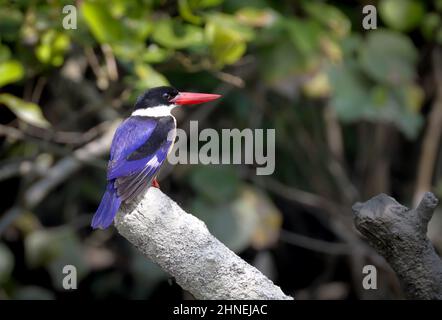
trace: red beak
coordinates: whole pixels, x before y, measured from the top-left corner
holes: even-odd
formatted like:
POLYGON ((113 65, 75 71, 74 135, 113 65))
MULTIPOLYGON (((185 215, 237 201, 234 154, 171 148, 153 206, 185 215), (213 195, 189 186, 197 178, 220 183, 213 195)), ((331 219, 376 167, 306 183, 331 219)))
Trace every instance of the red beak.
POLYGON ((190 92, 180 92, 176 97, 171 100, 171 102, 176 103, 174 104, 180 105, 197 104, 211 101, 217 99, 221 97, 221 95, 215 94, 194 93, 190 92))

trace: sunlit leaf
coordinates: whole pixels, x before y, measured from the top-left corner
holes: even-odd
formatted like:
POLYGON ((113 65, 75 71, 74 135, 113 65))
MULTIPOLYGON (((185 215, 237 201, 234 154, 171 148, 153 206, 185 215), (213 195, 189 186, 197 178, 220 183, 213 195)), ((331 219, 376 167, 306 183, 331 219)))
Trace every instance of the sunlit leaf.
POLYGON ((279 240, 279 234, 282 224, 282 214, 267 195, 258 189, 251 187, 243 187, 239 197, 233 204, 237 214, 246 215, 256 215, 255 222, 251 236, 251 245, 257 250, 262 250, 273 246, 279 240))
POLYGON ((84 1, 81 5, 80 9, 90 30, 96 39, 101 43, 107 43, 111 44, 120 42, 125 36, 124 32, 119 20, 113 18, 107 6, 104 6, 96 2, 88 1, 84 1))
POLYGON ((169 81, 165 77, 150 66, 150 65, 142 63, 137 63, 135 66, 135 73, 139 80, 137 87, 143 90, 154 87, 160 86, 169 85, 169 81))
POLYGON ((133 43, 137 41, 144 42, 152 32, 154 28, 154 25, 149 16, 144 16, 137 19, 129 18, 125 19, 125 27, 131 32, 125 32, 125 37, 129 39, 128 43, 133 43))
POLYGON ((235 15, 240 22, 247 25, 257 27, 262 27, 271 25, 275 21, 277 17, 275 12, 269 9, 262 9, 250 7, 246 7, 236 11, 235 15))
POLYGON ((306 95, 310 97, 316 98, 321 97, 327 97, 330 93, 330 85, 328 77, 326 73, 324 72, 321 72, 317 73, 304 84, 303 89, 306 95))
POLYGON ((383 21, 390 27, 399 31, 408 31, 413 29, 418 26, 421 22, 424 16, 424 5, 422 1, 416 0, 381 0, 379 4, 379 13, 383 21))
POLYGON ((42 111, 38 105, 30 102, 27 102, 19 98, 7 93, 2 93, 4 94, 0 94, 0 103, 8 107, 19 119, 23 121, 39 127, 49 127, 50 125, 43 115, 42 111))
POLYGON ((247 48, 245 41, 236 32, 229 29, 225 29, 215 24, 209 23, 206 26, 206 30, 207 38, 210 39, 210 52, 217 65, 217 66, 221 67, 226 64, 232 64, 239 60, 243 55, 247 48))
POLYGON ((350 21, 347 16, 340 11, 337 7, 327 4, 321 2, 313 1, 306 1, 302 4, 307 13, 332 30, 334 34, 341 38, 349 34, 351 26, 350 21))
POLYGON ((43 63, 48 64, 55 66, 59 66, 63 64, 64 60, 64 56, 70 45, 70 41, 69 37, 65 34, 58 32, 54 30, 48 30, 42 37, 40 43, 36 49, 36 55, 39 60, 43 63))
POLYGON ((404 88, 404 90, 406 106, 409 110, 415 113, 419 112, 423 104, 425 96, 424 92, 422 88, 416 85, 412 84, 410 84, 404 88))
POLYGON ((11 51, 10 50, 7 46, 0 44, 0 63, 3 62, 4 62, 9 59, 10 59, 11 55, 11 51))
POLYGON ((129 45, 124 43, 114 43, 112 46, 113 51, 118 58, 129 62, 140 59, 140 56, 144 54, 146 50, 144 43, 138 42, 134 42, 134 43, 129 45))
POLYGON ((25 252, 26 262, 29 267, 33 268, 46 265, 53 259, 56 257, 60 250, 57 242, 53 243, 54 239, 51 233, 44 230, 38 230, 29 234, 25 239, 25 252))
POLYGON ((167 48, 179 49, 203 44, 203 33, 202 29, 196 26, 191 25, 182 23, 176 20, 168 19, 163 19, 156 22, 152 37, 159 44, 167 48))
POLYGON ((200 8, 200 9, 204 8, 208 8, 216 6, 221 4, 225 0, 189 0, 190 5, 194 8, 200 8))
POLYGON ((206 38, 209 44, 210 53, 217 67, 221 67, 227 64, 233 64, 241 58, 247 49, 247 42, 253 39, 254 35, 253 29, 248 26, 240 24, 235 18, 235 17, 224 14, 212 14, 207 16, 207 23, 205 29, 206 38))
POLYGON ((202 18, 194 14, 188 0, 178 0, 178 7, 180 15, 184 20, 194 24, 201 24, 202 22, 202 18))
MULTIPOLYGON (((23 211, 20 215, 14 222, 14 227, 18 229, 21 232, 26 235, 41 227, 41 225, 37 217, 32 213, 27 211, 23 211)), ((36 164, 37 164, 39 160, 40 159, 36 160, 36 164)), ((49 162, 46 167, 50 166, 49 162)))
POLYGON ((255 38, 255 32, 253 28, 247 25, 240 22, 235 16, 227 14, 221 13, 210 13, 205 16, 207 22, 218 26, 223 29, 227 29, 230 31, 235 33, 237 37, 239 37, 246 42, 251 41, 255 38))
POLYGON ((142 58, 143 62, 150 63, 157 63, 165 61, 165 60, 171 56, 171 50, 166 49, 162 48, 155 44, 151 44, 144 50, 142 54, 142 58))
POLYGON ((22 65, 19 61, 13 60, 9 60, 4 62, 0 62, 0 87, 1 87, 7 84, 15 82, 19 80, 23 77, 24 73, 24 69, 22 65))
POLYGON ((320 40, 320 44, 321 48, 325 54, 332 62, 337 63, 341 62, 343 57, 343 52, 339 44, 335 41, 329 37, 325 36, 322 36, 320 40))

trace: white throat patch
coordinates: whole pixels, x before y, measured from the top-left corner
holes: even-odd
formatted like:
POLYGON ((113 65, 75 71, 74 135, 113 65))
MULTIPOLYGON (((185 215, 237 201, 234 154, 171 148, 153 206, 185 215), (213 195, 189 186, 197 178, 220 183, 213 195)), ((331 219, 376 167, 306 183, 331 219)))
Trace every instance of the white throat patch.
POLYGON ((168 105, 170 106, 165 105, 161 105, 159 106, 135 110, 131 115, 132 116, 138 116, 155 117, 171 116, 171 110, 177 105, 168 105))

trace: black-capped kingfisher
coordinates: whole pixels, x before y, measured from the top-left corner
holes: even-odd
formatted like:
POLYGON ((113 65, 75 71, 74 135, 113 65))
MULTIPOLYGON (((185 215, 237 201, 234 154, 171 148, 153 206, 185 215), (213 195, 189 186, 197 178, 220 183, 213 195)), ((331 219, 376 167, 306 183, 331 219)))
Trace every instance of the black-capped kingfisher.
POLYGON ((133 111, 130 117, 123 121, 117 129, 112 141, 107 171, 107 184, 105 193, 91 223, 92 228, 106 228, 110 226, 121 204, 133 200, 150 186, 158 186, 156 178, 169 153, 172 149, 176 135, 176 120, 171 113, 172 109, 176 106, 208 102, 217 99, 221 95, 200 93, 180 92, 174 88, 165 86, 149 89, 137 98, 133 111))

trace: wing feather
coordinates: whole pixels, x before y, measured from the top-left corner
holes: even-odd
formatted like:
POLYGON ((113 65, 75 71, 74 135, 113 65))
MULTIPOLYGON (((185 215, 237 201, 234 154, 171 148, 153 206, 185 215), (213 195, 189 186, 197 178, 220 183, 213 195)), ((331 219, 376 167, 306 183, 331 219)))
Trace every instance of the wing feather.
POLYGON ((123 201, 131 201, 136 197, 151 184, 152 180, 155 178, 164 162, 167 157, 167 151, 171 144, 166 142, 148 162, 143 169, 128 176, 117 178, 115 182, 115 186, 117 190, 117 194, 120 196, 123 201))
POLYGON ((111 159, 108 166, 108 180, 113 180, 114 185, 118 195, 122 201, 130 201, 137 197, 140 193, 148 187, 156 176, 167 157, 168 153, 174 141, 168 139, 170 130, 175 130, 175 120, 171 117, 166 117, 159 119, 142 119, 122 124, 122 129, 117 131, 111 150, 111 159), (140 130, 148 131, 148 134, 139 134, 140 130), (114 147, 114 143, 119 145, 114 147))
POLYGON ((110 153, 110 160, 108 164, 107 179, 112 180, 118 177, 124 176, 143 168, 146 162, 142 159, 136 161, 128 162, 127 159, 131 154, 145 144, 149 139, 157 126, 157 122, 154 118, 140 117, 129 117, 117 129, 112 142, 110 153))

